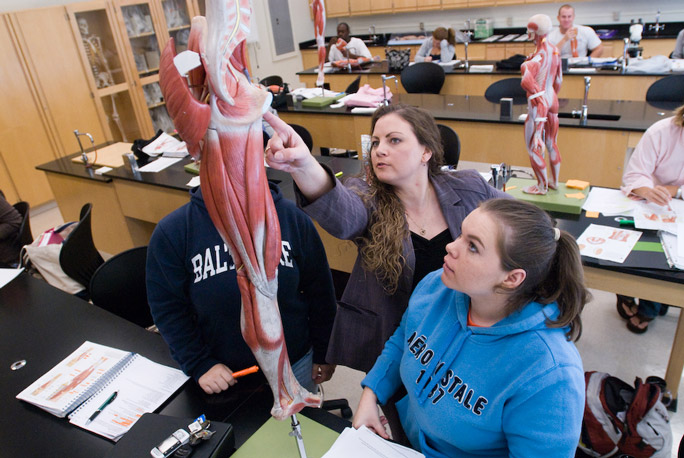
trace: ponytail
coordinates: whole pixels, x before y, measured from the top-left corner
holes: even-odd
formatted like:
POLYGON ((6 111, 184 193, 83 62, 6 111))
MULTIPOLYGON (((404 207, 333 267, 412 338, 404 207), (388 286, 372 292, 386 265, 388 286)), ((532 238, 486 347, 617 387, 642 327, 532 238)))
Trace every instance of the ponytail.
POLYGON ((455 30, 452 28, 448 28, 448 34, 447 39, 448 43, 455 47, 456 44, 456 37, 455 30))
POLYGON ((580 314, 584 306, 591 296, 584 284, 583 270, 578 247, 573 237, 567 232, 557 229, 547 213, 534 205, 521 201, 510 199, 492 199, 482 203, 480 207, 483 211, 492 214, 499 227, 498 250, 503 270, 523 269, 527 273, 524 281, 514 289, 507 290, 501 286, 497 287, 499 291, 508 294, 506 309, 507 315, 520 310, 533 300, 542 304, 557 302, 560 313, 556 320, 546 322, 549 327, 559 328, 568 327, 567 339, 576 341, 582 333, 580 314))

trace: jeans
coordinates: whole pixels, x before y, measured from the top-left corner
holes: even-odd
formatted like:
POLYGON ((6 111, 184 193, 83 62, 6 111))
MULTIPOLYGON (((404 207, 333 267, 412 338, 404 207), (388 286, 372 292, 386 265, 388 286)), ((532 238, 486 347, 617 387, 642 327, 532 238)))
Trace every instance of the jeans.
POLYGON ((317 388, 312 378, 313 356, 313 350, 311 349, 299 360, 292 364, 292 370, 296 378, 302 387, 315 394, 317 393, 317 388))
POLYGON ((653 319, 657 317, 662 307, 662 303, 655 302, 648 300, 643 299, 639 299, 638 312, 641 315, 647 318, 653 319))

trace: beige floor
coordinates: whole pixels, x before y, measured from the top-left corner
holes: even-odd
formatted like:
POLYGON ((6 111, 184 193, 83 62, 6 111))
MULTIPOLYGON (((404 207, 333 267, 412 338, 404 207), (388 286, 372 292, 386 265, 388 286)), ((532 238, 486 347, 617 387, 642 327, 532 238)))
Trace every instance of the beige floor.
MULTIPOLYGON (((665 371, 680 310, 671 306, 667 315, 659 318, 650 324, 648 332, 642 335, 635 335, 626 329, 624 320, 620 318, 615 309, 615 295, 593 289, 593 301, 587 305, 583 314, 584 332, 577 345, 582 356, 585 370, 594 370, 607 372, 631 383, 637 375, 643 379, 650 375, 663 376, 665 371)), ((364 373, 339 366, 332 380, 323 385, 326 399, 347 398, 351 407, 355 411, 361 392, 360 383, 364 373)), ((47 229, 63 223, 59 210, 53 202, 31 210, 31 225, 34 236, 47 229)), ((684 382, 678 396, 681 400, 678 413, 671 413, 671 422, 673 434, 673 457, 677 457, 677 448, 684 432, 684 382)))

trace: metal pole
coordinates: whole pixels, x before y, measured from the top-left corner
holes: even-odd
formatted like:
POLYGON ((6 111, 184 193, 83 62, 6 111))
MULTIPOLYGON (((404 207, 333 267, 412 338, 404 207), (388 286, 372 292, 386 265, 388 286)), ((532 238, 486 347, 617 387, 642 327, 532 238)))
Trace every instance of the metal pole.
POLYGON ((298 450, 301 458, 307 458, 301 431, 300 423, 298 421, 294 413, 291 417, 292 432, 289 433, 289 435, 294 436, 296 440, 298 450))

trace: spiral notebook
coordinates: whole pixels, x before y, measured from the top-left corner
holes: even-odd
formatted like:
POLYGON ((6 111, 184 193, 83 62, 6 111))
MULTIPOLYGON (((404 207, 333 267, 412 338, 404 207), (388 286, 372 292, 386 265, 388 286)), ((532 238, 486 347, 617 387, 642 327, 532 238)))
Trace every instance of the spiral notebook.
POLYGON ((70 423, 110 439, 116 441, 145 413, 154 411, 190 378, 179 370, 156 363, 138 354, 86 341, 74 352, 20 393, 16 397, 39 407, 59 417, 68 416, 70 423), (91 416, 115 391, 118 395, 93 421, 87 422, 91 416))

